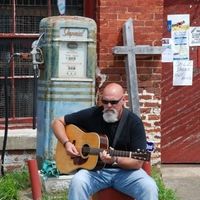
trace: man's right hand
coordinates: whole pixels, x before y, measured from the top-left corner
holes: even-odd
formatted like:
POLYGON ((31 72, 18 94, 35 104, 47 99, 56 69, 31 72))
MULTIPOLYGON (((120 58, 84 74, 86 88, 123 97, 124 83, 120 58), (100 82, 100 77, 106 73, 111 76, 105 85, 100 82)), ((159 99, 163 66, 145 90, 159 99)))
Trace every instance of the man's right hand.
POLYGON ((74 144, 69 141, 69 142, 66 143, 65 148, 67 155, 71 156, 72 157, 80 156, 80 154, 76 148, 74 144))

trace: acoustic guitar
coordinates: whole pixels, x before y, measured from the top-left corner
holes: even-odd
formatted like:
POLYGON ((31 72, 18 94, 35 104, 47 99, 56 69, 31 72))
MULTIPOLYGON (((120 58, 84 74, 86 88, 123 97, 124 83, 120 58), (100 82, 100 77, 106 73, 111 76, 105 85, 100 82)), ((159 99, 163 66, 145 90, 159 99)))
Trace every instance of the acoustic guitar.
POLYGON ((149 161, 150 159, 150 152, 145 151, 141 151, 139 150, 135 152, 117 150, 109 149, 109 145, 107 136, 105 135, 100 135, 94 132, 85 132, 76 126, 71 124, 66 126, 66 134, 70 141, 70 142, 74 144, 77 149, 80 153, 80 156, 76 157, 72 157, 66 154, 65 148, 64 148, 63 144, 58 141, 57 143, 55 157, 56 165, 60 173, 67 174, 71 173, 76 170, 81 168, 89 170, 98 169, 103 168, 106 164, 102 162, 99 157, 99 153, 105 150, 111 155, 109 156, 129 157, 140 160, 149 161))

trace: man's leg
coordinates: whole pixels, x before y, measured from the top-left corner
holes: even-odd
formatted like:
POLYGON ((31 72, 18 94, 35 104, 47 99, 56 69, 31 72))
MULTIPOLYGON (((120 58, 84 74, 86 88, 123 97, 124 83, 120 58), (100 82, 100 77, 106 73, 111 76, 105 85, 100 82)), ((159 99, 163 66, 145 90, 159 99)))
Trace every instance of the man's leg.
POLYGON ((110 175, 106 170, 90 171, 82 169, 74 175, 70 184, 69 190, 68 197, 69 200, 89 200, 90 196, 91 196, 98 191, 104 188, 109 187, 111 183, 110 180, 112 179, 110 175))
POLYGON ((123 170, 119 169, 118 173, 116 173, 116 175, 113 179, 114 182, 113 187, 118 190, 128 195, 137 199, 138 200, 158 200, 158 189, 156 184, 154 180, 148 175, 146 173, 143 169, 137 170, 123 170))

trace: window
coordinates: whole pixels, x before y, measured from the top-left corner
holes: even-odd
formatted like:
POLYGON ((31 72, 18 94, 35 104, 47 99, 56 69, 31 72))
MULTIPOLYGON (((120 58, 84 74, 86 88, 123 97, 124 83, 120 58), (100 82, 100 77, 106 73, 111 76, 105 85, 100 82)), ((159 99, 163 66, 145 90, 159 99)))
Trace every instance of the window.
MULTIPOLYGON (((5 106, 5 100, 7 99, 9 107, 8 113, 9 119, 9 127, 32 127, 33 103, 33 82, 33 68, 31 60, 23 60, 18 57, 13 57, 8 64, 10 56, 15 53, 30 52, 31 48, 32 42, 38 38, 39 34, 39 24, 41 19, 48 16, 55 16, 60 14, 57 8, 57 1, 55 0, 0 0, 0 96, 1 94, 0 103, 0 128, 4 128, 5 106), (6 99, 5 96, 5 92, 4 88, 5 84, 5 74, 6 70, 8 75, 7 88, 8 94, 6 99)), ((76 15, 83 16, 83 0, 66 0, 66 15, 76 15)))

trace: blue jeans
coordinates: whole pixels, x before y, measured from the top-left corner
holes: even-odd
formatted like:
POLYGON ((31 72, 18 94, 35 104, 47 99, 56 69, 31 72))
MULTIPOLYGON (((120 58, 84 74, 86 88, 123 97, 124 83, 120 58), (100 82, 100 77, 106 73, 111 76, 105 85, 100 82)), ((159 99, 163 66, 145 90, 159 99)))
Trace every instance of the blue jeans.
POLYGON ((110 187, 114 188, 138 200, 158 200, 158 190, 157 186, 155 182, 143 169, 135 170, 125 170, 118 168, 105 168, 100 170, 94 171, 90 171, 83 169, 77 172, 73 177, 69 188, 68 199, 71 200, 88 200, 93 194, 102 189, 110 187))

